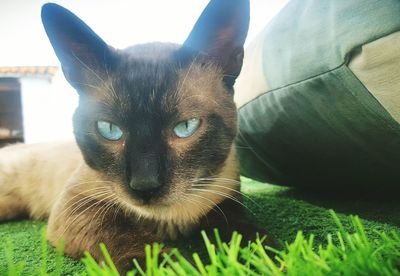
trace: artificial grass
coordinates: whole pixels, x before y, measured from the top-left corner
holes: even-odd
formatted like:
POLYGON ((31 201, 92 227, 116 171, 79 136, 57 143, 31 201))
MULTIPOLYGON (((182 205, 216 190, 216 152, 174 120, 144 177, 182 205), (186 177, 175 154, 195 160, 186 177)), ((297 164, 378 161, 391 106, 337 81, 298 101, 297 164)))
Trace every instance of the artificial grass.
MULTIPOLYGON (((306 192, 300 192, 296 190, 258 183, 244 178, 243 191, 256 201, 257 205, 248 200, 244 203, 256 214, 252 218, 267 229, 272 237, 278 242, 279 250, 285 249, 285 242, 291 243, 299 238, 298 230, 302 230, 302 243, 306 247, 291 245, 301 251, 308 250, 318 244, 328 245, 327 235, 337 233, 338 226, 329 214, 328 209, 331 208, 337 212, 337 216, 342 222, 344 231, 352 231, 353 226, 348 214, 358 214, 365 229, 365 235, 371 241, 382 240, 382 233, 400 233, 400 204, 398 200, 384 196, 351 195, 335 194, 330 196, 306 192), (314 234, 313 245, 305 244, 304 237, 308 237, 311 233, 314 234)), ((0 224, 0 275, 8 274, 8 263, 25 263, 23 275, 41 274, 45 267, 50 274, 55 272, 59 265, 63 275, 81 274, 85 267, 82 262, 65 258, 61 264, 56 263, 57 254, 51 249, 46 250, 46 262, 45 266, 41 260, 44 254, 41 245, 41 229, 45 226, 45 222, 22 221, 0 224), (13 247, 6 255, 9 240, 13 247)), ((395 248, 393 262, 399 267, 400 258, 399 253, 399 241, 393 236, 390 242, 379 244, 385 248, 395 248)), ((340 237, 332 235, 333 243, 340 244, 340 237)), ((319 271, 314 268, 310 270, 315 272, 319 271)), ((302 263, 300 259, 295 262, 302 263)))
MULTIPOLYGON (((339 229, 336 235, 338 243, 333 242, 332 235, 327 235, 327 246, 316 246, 313 234, 307 240, 299 230, 293 243, 286 243, 284 250, 276 250, 264 245, 263 240, 259 239, 245 246, 241 246, 241 234, 234 233, 229 243, 222 243, 216 230, 215 235, 216 244, 212 244, 204 232, 203 236, 208 255, 205 262, 195 252, 190 262, 180 254, 178 250, 161 256, 160 251, 162 246, 156 244, 146 247, 147 270, 135 263, 136 268, 129 275, 153 275, 157 276, 174 275, 287 275, 399 275, 400 255, 400 236, 394 231, 389 235, 378 231, 379 238, 373 241, 367 237, 363 226, 358 217, 351 217, 354 233, 347 232, 338 218, 333 211, 331 213, 339 229), (275 253, 274 258, 269 257, 271 252, 275 253)), ((98 264, 88 253, 83 261, 86 265, 86 270, 90 276, 100 275, 109 276, 115 276, 119 275, 103 244, 101 249, 106 257, 106 263, 98 264)))

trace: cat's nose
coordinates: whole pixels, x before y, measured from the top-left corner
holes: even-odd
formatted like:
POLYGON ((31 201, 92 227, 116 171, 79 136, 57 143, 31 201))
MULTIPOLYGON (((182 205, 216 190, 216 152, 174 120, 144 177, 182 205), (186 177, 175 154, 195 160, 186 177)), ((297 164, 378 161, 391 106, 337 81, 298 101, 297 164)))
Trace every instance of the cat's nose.
POLYGON ((155 177, 143 178, 139 178, 133 177, 130 181, 129 185, 130 187, 132 192, 138 197, 144 201, 148 201, 157 195, 159 192, 161 185, 160 181, 156 178, 155 177))

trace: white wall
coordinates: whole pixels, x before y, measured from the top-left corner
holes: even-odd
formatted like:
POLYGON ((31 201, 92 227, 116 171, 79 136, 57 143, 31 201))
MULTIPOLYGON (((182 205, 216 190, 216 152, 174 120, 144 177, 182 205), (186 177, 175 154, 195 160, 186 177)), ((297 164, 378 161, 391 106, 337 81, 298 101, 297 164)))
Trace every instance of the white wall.
POLYGON ((20 78, 23 119, 25 142, 32 143, 55 140, 62 140, 72 138, 72 115, 78 100, 76 93, 66 82, 63 78, 61 71, 55 77, 51 84, 47 79, 35 78, 20 78))

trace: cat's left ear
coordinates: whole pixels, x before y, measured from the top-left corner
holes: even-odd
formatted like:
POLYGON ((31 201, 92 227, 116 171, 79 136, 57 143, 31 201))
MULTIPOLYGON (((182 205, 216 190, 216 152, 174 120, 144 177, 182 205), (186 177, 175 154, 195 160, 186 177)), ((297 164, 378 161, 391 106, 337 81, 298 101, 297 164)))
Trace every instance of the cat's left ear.
POLYGON ((250 11, 249 4, 249 0, 211 0, 200 16, 193 28, 190 34, 184 43, 184 45, 191 48, 206 54, 217 61, 222 68, 226 77, 224 79, 228 86, 233 86, 236 78, 240 73, 243 61, 243 56, 244 52, 243 47, 247 35, 249 24, 250 11))

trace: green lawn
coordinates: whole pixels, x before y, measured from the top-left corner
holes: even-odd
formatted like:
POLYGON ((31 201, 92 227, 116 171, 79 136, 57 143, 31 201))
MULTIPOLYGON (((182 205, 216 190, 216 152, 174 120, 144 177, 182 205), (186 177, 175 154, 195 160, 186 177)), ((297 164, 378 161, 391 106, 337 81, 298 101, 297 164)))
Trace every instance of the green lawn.
MULTIPOLYGON (((385 241, 382 237, 382 233, 400 233, 400 202, 395 195, 368 195, 339 193, 324 195, 268 185, 255 182, 244 178, 243 191, 256 201, 257 206, 249 200, 245 202, 255 214, 252 218, 266 228, 275 241, 279 243, 280 257, 281 261, 275 259, 274 263, 270 265, 271 270, 282 267, 274 272, 298 275, 299 271, 304 273, 312 271, 316 274, 324 275, 329 271, 334 275, 341 273, 338 268, 342 262, 345 268, 345 260, 351 258, 365 267, 365 272, 374 270, 368 270, 367 265, 382 266, 382 275, 393 275, 393 266, 398 269, 400 265, 400 242, 395 238, 385 241), (359 215, 367 237, 372 245, 361 239, 362 232, 348 240, 350 249, 346 249, 347 258, 337 253, 318 252, 318 244, 328 245, 327 235, 332 233, 332 245, 327 247, 341 251, 340 243, 341 237, 336 235, 339 229, 338 225, 329 213, 328 209, 333 209, 342 223, 344 230, 352 232, 354 220, 350 220, 350 214, 359 215), (330 261, 330 270, 321 270, 327 268, 320 264, 321 259, 334 257, 335 261, 330 261), (302 264, 302 270, 293 270, 293 255, 299 255, 294 263, 302 264), (364 250, 351 249, 352 239, 364 250), (312 244, 307 241, 311 234, 315 235, 312 244), (356 252, 364 252, 362 256, 351 254, 352 250, 356 252), (372 258, 378 258, 374 264, 372 258), (370 258, 371 262, 364 262, 370 258), (373 257, 369 256, 371 250, 373 257), (302 234, 297 234, 300 229, 302 234), (285 245, 285 241, 291 245, 285 245)), ((65 258, 61 263, 56 261, 56 254, 50 247, 43 251, 42 235, 46 222, 19 221, 0 224, 0 275, 7 275, 10 267, 18 270, 19 265, 24 265, 23 275, 39 274, 45 270, 51 274, 61 265, 62 275, 80 274, 85 270, 85 266, 82 262, 65 258)), ((208 274, 212 274, 214 268, 219 266, 219 272, 240 274, 244 268, 238 263, 234 266, 230 263, 229 267, 236 267, 240 270, 235 272, 222 270, 223 266, 228 264, 225 260, 231 260, 231 254, 237 251, 250 260, 257 260, 249 267, 256 269, 263 255, 252 256, 236 247, 228 255, 218 252, 215 267, 209 265, 206 270, 208 274)), ((189 276, 193 272, 189 266, 182 268, 177 266, 173 272, 183 268, 189 276)), ((169 273, 157 271, 161 276, 169 273)), ((261 267, 269 267, 265 262, 261 267)), ((344 270, 354 272, 353 268, 344 270)), ((100 273, 97 269, 94 275, 100 273)), ((180 265, 185 264, 182 260, 180 265)), ((93 264, 88 265, 93 268, 93 264)))

